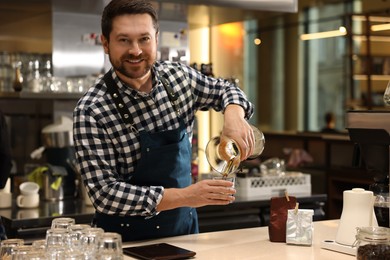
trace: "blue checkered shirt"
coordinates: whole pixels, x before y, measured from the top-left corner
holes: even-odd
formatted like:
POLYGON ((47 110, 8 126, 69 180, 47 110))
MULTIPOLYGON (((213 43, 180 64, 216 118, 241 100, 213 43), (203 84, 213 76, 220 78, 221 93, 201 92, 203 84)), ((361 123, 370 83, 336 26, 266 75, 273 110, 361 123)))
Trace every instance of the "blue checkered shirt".
MULTIPOLYGON (((77 169, 81 174, 83 181, 97 211, 107 214, 114 214, 124 216, 152 216, 156 214, 156 206, 161 200, 165 189, 161 186, 144 187, 133 185, 128 183, 136 167, 141 155, 140 150, 139 135, 124 123, 111 96, 107 91, 106 83, 101 78, 88 90, 78 102, 74 112, 74 143, 76 151, 77 169)), ((245 110, 247 119, 253 114, 253 107, 239 88, 225 80, 207 77, 191 67, 176 63, 164 61, 155 63, 152 69, 152 90, 148 94, 139 92, 127 86, 121 82, 113 70, 109 70, 133 119, 134 125, 138 131, 158 132, 178 128, 180 123, 177 115, 158 76, 167 78, 174 91, 179 96, 178 103, 189 137, 192 138, 192 130, 196 111, 212 109, 222 111, 230 104, 240 104, 245 110)))

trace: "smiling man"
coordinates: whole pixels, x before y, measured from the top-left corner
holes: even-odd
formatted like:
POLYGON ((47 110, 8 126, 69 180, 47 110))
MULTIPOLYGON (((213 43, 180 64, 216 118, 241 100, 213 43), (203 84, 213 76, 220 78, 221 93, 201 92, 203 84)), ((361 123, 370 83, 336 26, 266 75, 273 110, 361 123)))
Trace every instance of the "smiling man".
POLYGON ((105 230, 120 233, 123 241, 128 241, 197 233, 198 227, 196 208, 207 205, 226 205, 234 201, 232 182, 221 180, 204 180, 191 184, 191 150, 190 141, 192 137, 195 114, 198 110, 213 109, 224 113, 224 125, 221 134, 235 140, 243 150, 242 159, 248 157, 253 150, 254 140, 253 132, 247 121, 253 112, 253 107, 244 94, 238 87, 224 80, 207 77, 191 67, 178 63, 156 60, 159 28, 156 12, 148 1, 140 0, 112 0, 104 9, 101 22, 103 47, 108 56, 113 67, 89 89, 79 101, 74 111, 74 140, 76 152, 77 166, 89 196, 96 210, 94 223, 105 230))

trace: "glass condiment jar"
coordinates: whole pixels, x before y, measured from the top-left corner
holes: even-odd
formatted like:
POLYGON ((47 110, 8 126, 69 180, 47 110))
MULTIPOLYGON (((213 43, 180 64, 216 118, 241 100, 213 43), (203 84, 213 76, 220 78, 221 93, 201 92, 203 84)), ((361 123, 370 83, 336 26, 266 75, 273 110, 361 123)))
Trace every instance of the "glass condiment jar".
POLYGON ((358 227, 357 229, 356 240, 353 245, 357 247, 357 258, 355 259, 362 260, 381 260, 390 259, 390 228, 382 227, 358 227))

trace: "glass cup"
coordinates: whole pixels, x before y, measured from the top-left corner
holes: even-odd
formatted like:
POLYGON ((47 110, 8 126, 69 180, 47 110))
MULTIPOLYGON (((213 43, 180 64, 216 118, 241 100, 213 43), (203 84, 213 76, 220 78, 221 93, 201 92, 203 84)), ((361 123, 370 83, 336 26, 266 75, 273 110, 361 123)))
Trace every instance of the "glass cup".
MULTIPOLYGON (((208 162, 214 171, 225 176, 232 174, 238 171, 241 161, 240 157, 241 153, 239 147, 234 140, 230 139, 223 138, 219 137, 213 137, 208 143, 206 147, 206 157, 208 162)), ((264 134, 258 129, 251 124, 255 139, 255 145, 253 153, 247 159, 253 159, 257 157, 262 153, 264 149, 265 141, 264 134)))
POLYGON ((68 229, 70 226, 75 224, 75 220, 74 218, 60 217, 61 218, 56 218, 52 220, 51 227, 52 228, 59 228, 68 229))
POLYGON ((83 252, 79 251, 66 251, 64 254, 62 259, 67 260, 84 260, 85 258, 83 252))
POLYGON ((91 226, 86 224, 74 224, 76 225, 72 225, 68 228, 69 234, 69 243, 70 249, 74 251, 81 250, 82 250, 81 240, 84 230, 85 230, 92 227, 91 226))
POLYGON ((33 252, 34 252, 34 247, 31 245, 20 245, 15 247, 13 252, 12 255, 12 260, 20 260, 29 259, 29 255, 33 252))
POLYGON ((26 260, 48 260, 48 256, 47 258, 45 251, 41 250, 36 250, 31 252, 26 256, 26 260))
POLYGON ((86 229, 82 231, 81 240, 81 246, 83 249, 85 259, 96 259, 96 254, 97 254, 101 244, 101 238, 104 234, 104 230, 101 228, 92 227, 86 229))
POLYGON ((38 240, 34 240, 32 243, 32 246, 37 250, 45 250, 46 248, 46 239, 42 239, 38 240))
POLYGON ((46 251, 50 259, 57 259, 64 256, 65 253, 70 250, 69 243, 69 232, 67 229, 63 228, 51 228, 46 231, 46 251))
POLYGON ((14 250, 16 247, 24 245, 24 240, 22 239, 7 239, 0 242, 0 259, 11 259, 11 255, 13 254, 14 250))
MULTIPOLYGON (((215 176, 211 178, 214 180, 222 180, 229 181, 233 183, 232 187, 234 190, 235 186, 235 177, 231 176, 215 176)), ((232 196, 234 196, 233 194, 232 196)))
POLYGON ((232 182, 233 184, 232 188, 235 188, 235 177, 229 176, 230 177, 226 176, 215 176, 211 178, 214 180, 224 180, 232 182))
POLYGON ((101 241, 101 245, 99 251, 99 259, 102 260, 119 260, 123 259, 122 246, 122 240, 120 234, 112 232, 105 232, 102 237, 101 241))

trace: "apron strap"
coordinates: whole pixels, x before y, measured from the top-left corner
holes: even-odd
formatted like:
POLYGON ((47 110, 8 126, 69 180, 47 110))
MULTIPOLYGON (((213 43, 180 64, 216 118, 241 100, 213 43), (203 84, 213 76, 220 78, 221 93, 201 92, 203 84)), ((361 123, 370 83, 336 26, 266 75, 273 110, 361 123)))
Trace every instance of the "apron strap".
MULTIPOLYGON (((134 125, 133 119, 129 110, 125 105, 123 100, 118 90, 116 83, 112 77, 111 70, 105 74, 103 78, 107 86, 108 91, 112 96, 115 103, 116 107, 121 115, 123 121, 127 124, 131 124, 131 129, 134 133, 138 133, 138 131, 134 125)), ((178 117, 180 117, 181 111, 178 102, 178 97, 171 86, 166 78, 159 76, 159 80, 160 79, 168 95, 169 100, 176 113, 178 117)))
POLYGON ((167 79, 163 77, 159 77, 168 95, 169 101, 170 99, 171 104, 175 110, 178 117, 180 117, 181 111, 178 102, 178 96, 173 90, 173 89, 167 79))
POLYGON ((138 131, 134 126, 133 118, 132 118, 131 114, 125 105, 123 99, 122 99, 115 82, 111 75, 110 71, 104 75, 104 80, 107 86, 107 90, 111 95, 112 96, 115 103, 116 107, 121 115, 122 119, 126 124, 130 124, 131 125, 131 129, 134 133, 138 133, 138 131))

